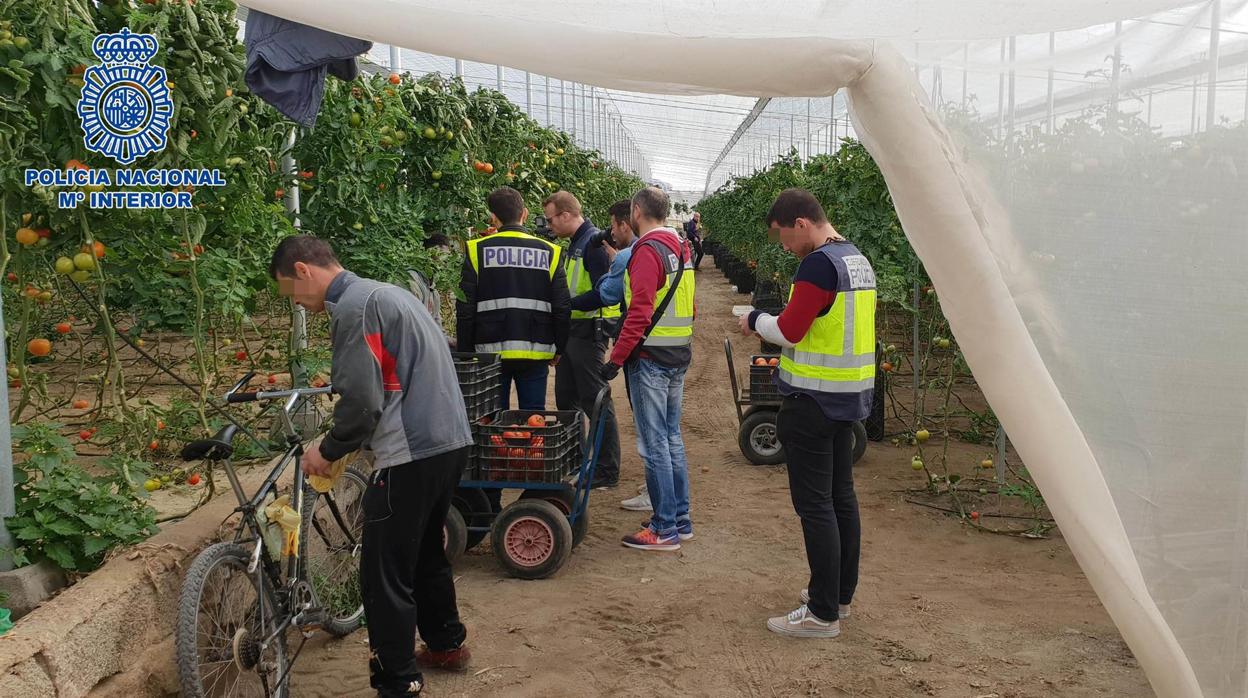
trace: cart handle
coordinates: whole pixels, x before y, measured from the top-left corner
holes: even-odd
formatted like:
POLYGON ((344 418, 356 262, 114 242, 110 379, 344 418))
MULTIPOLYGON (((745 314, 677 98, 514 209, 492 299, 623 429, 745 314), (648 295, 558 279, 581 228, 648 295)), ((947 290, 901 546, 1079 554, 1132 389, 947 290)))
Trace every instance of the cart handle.
POLYGON ((724 346, 726 357, 729 376, 733 394, 733 401, 737 414, 739 423, 743 421, 743 412, 741 406, 739 389, 733 360, 731 340, 726 337, 724 341, 724 346))

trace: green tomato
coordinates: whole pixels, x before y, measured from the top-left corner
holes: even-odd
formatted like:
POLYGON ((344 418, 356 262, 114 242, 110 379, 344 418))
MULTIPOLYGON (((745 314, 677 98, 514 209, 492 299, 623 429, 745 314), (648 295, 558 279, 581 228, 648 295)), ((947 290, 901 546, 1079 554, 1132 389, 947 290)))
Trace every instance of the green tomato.
POLYGON ((352 225, 354 230, 358 231, 363 230, 364 227, 362 223, 358 222, 357 222, 352 225))
POLYGON ((454 132, 450 130, 446 130, 445 137, 447 141, 452 141, 454 138, 454 132))
POLYGON ((68 275, 74 281, 80 283, 86 283, 91 279, 91 275, 89 271, 83 270, 77 270, 68 275))
POLYGON ((442 177, 442 171, 433 171, 431 174, 431 178, 435 181, 439 181, 442 177))
POLYGON ((249 107, 245 104, 238 104, 238 110, 241 114, 246 115, 249 111, 249 107))
POLYGON ((357 113, 352 113, 349 118, 349 123, 351 127, 356 128, 360 127, 362 124, 362 117, 357 113))
POLYGON ((96 265, 94 254, 82 252, 75 255, 72 262, 75 267, 80 270, 90 271, 94 269, 96 265))
POLYGON ((437 137, 437 133, 433 127, 425 127, 422 132, 422 136, 426 139, 431 140, 437 137))

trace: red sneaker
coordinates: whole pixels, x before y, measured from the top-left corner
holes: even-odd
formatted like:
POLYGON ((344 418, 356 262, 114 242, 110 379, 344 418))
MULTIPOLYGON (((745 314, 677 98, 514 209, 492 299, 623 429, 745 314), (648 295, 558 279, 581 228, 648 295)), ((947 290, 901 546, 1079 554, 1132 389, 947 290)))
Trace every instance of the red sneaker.
POLYGON ((622 538, 623 545, 636 549, 660 551, 674 551, 680 549, 679 537, 674 535, 666 538, 660 538, 655 532, 648 528, 644 528, 637 533, 622 538))
POLYGON ((443 651, 430 650, 426 645, 416 652, 416 661, 421 668, 438 669, 448 671, 462 671, 466 670, 471 660, 471 653, 465 645, 455 649, 443 651))

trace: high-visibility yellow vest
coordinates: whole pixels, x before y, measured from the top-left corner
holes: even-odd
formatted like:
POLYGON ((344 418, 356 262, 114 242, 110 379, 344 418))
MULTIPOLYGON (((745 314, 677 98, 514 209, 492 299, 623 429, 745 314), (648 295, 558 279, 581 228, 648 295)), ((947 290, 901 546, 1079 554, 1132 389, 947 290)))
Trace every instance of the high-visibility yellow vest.
POLYGON ((777 375, 782 392, 800 391, 848 395, 856 395, 873 389, 876 366, 875 337, 876 286, 874 272, 868 260, 850 243, 828 243, 810 254, 827 254, 837 269, 838 282, 833 304, 826 314, 817 318, 807 333, 795 347, 782 349, 777 375))
MULTIPOLYGON (((663 263, 666 276, 663 285, 656 294, 654 302, 656 306, 669 294, 680 264, 686 269, 676 290, 676 295, 667 306, 659 321, 642 345, 648 349, 689 347, 692 343, 694 318, 695 276, 682 241, 682 257, 687 257, 682 261, 678 260, 668 247, 655 240, 642 241, 656 251, 663 263)), ((632 295, 631 280, 627 269, 624 276, 624 306, 631 305, 632 295)), ((634 253, 629 266, 638 256, 634 253)))
POLYGON ((498 353, 502 359, 552 359, 555 355, 551 295, 552 281, 561 262, 562 248, 520 230, 502 230, 490 236, 468 240, 465 247, 469 261, 478 278, 478 293, 475 303, 478 330, 474 351, 486 353, 498 353), (490 292, 484 292, 486 274, 491 275, 490 292), (489 323, 481 322, 485 317, 497 318, 489 323), (482 331, 487 325, 491 332, 487 335, 482 331))
MULTIPOLYGON (((585 246, 590 236, 586 234, 586 240, 582 240, 580 249, 570 251, 570 263, 567 275, 570 293, 574 297, 590 291, 593 287, 592 280, 584 265, 585 246)), ((571 310, 571 320, 578 320, 600 318, 617 318, 621 315, 619 304, 588 311, 571 310)))

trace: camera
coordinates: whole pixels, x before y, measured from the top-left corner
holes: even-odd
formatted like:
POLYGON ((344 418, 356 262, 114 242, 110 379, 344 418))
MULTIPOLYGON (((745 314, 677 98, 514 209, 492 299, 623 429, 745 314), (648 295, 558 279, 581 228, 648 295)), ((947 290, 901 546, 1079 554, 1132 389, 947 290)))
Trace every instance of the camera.
POLYGON ((610 229, 596 233, 587 243, 586 249, 592 249, 598 247, 604 242, 613 248, 618 248, 610 229))
POLYGON ((537 215, 534 220, 534 234, 538 236, 549 240, 553 240, 555 236, 552 230, 550 229, 547 218, 543 215, 537 215))

